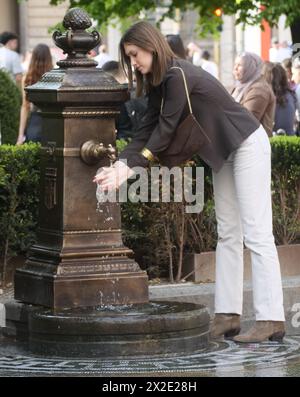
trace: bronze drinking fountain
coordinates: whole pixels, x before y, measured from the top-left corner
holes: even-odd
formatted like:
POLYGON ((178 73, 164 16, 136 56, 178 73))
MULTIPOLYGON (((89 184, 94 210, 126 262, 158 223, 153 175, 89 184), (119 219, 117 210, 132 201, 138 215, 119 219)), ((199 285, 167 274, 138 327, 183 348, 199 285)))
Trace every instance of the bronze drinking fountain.
POLYGON ((99 167, 107 166, 117 158, 116 148, 115 119, 122 103, 128 99, 128 86, 121 85, 101 69, 96 68, 97 63, 88 57, 87 53, 102 41, 98 32, 85 31, 92 26, 89 16, 81 9, 75 8, 68 11, 63 22, 66 32, 54 32, 53 41, 68 54, 67 58, 58 62, 59 68, 46 73, 39 82, 26 89, 29 98, 41 111, 43 119, 43 133, 41 153, 41 175, 39 217, 36 243, 29 250, 25 266, 17 270, 15 276, 15 301, 9 303, 6 308, 8 324, 14 324, 17 336, 27 340, 29 349, 35 353, 46 355, 87 357, 92 356, 117 356, 193 352, 207 345, 209 317, 206 307, 190 303, 166 302, 149 302, 147 275, 133 259, 133 251, 123 245, 119 203, 103 203, 105 211, 96 211, 97 204, 93 177, 99 167))

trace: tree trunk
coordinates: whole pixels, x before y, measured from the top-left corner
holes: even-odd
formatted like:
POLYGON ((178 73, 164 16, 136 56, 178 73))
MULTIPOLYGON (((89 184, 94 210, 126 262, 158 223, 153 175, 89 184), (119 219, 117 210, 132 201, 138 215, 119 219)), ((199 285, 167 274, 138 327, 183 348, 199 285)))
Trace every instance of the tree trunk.
POLYGON ((6 279, 7 264, 8 260, 8 253, 9 243, 9 239, 7 238, 5 243, 5 247, 3 261, 3 266, 2 281, 3 289, 5 289, 6 279))
POLYGON ((173 263, 173 261, 172 244, 171 240, 170 231, 169 217, 168 215, 164 222, 164 229, 167 243, 167 247, 169 256, 169 279, 171 283, 174 283, 173 263))

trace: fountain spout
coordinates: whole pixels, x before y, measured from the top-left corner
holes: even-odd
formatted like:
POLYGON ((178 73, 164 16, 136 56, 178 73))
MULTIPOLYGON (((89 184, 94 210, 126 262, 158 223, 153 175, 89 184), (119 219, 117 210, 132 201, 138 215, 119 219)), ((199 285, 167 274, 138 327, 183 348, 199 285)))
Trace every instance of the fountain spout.
POLYGON ((110 160, 112 164, 116 159, 116 148, 109 144, 106 148, 103 143, 99 143, 94 140, 90 140, 86 142, 81 146, 80 153, 81 158, 87 165, 92 165, 96 163, 102 158, 106 155, 110 160))

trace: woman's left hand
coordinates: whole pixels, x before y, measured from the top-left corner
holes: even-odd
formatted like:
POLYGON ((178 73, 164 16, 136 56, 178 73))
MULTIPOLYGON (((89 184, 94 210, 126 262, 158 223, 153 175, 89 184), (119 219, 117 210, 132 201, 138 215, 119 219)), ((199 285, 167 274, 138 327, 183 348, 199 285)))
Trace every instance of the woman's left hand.
POLYGON ((122 183, 123 183, 134 174, 134 171, 128 167, 125 163, 121 161, 117 161, 110 167, 103 167, 99 169, 93 180, 93 182, 100 184, 102 189, 105 191, 110 191, 114 189, 118 189, 122 183))

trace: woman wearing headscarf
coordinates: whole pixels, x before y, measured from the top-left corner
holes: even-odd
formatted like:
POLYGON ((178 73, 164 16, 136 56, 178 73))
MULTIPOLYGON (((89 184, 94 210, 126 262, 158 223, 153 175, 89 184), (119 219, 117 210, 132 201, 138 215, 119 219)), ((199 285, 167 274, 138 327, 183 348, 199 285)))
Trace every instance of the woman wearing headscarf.
POLYGON ((233 74, 236 81, 235 86, 231 93, 235 100, 245 107, 248 110, 258 119, 265 129, 269 136, 272 136, 275 112, 276 101, 271 87, 262 75, 262 69, 263 63, 260 57, 253 53, 245 52, 236 57, 233 74))

